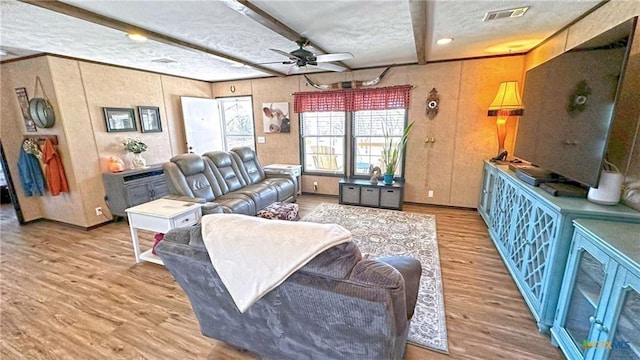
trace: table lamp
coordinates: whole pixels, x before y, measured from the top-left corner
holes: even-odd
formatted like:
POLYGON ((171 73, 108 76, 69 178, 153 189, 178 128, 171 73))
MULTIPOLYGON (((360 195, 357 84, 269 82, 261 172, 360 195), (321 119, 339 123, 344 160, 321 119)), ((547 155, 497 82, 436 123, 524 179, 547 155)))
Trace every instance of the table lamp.
POLYGON ((522 100, 519 94, 517 81, 506 81, 501 83, 495 98, 489 107, 487 116, 497 116, 497 122, 496 120, 499 147, 498 154, 490 160, 493 161, 506 160, 507 154, 508 154, 504 147, 504 144, 506 136, 506 124, 509 116, 519 116, 523 114, 522 100))

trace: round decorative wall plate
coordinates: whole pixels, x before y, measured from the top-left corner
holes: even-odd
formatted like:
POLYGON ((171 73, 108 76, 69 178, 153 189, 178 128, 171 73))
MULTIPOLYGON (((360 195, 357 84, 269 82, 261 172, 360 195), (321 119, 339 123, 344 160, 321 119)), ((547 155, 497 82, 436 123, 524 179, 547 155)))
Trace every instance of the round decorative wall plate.
POLYGON ((29 112, 33 121, 34 121, 37 127, 44 128, 49 128, 53 126, 55 122, 55 114, 53 108, 49 102, 49 101, 44 98, 32 98, 29 102, 29 112))

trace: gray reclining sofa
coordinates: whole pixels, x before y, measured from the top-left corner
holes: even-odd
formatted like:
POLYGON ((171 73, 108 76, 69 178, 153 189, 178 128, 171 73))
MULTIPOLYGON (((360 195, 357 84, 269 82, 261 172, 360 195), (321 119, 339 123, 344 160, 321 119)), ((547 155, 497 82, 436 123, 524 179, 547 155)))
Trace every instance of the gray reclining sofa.
POLYGON ((186 293, 199 323, 202 334, 250 351, 266 359, 281 360, 327 359, 372 360, 402 360, 405 349, 409 324, 416 302, 422 266, 417 260, 405 257, 392 257, 377 259, 363 259, 356 245, 351 242, 338 245, 323 252, 254 304, 244 313, 240 313, 212 265, 202 239, 200 225, 170 230, 156 250, 166 267, 186 293))
POLYGON ((265 173, 254 151, 248 147, 234 148, 230 152, 218 151, 209 152, 201 156, 194 154, 181 154, 171 158, 169 162, 162 164, 170 193, 169 198, 205 203, 203 214, 218 212, 233 213, 251 215, 256 215, 258 211, 276 202, 296 202, 296 178, 286 174, 271 174, 265 173))

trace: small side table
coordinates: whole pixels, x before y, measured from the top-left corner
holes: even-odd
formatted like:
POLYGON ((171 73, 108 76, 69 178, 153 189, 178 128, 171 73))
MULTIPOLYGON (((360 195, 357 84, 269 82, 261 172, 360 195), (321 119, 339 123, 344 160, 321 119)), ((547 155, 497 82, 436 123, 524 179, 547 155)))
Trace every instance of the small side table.
POLYGON ((288 174, 295 177, 297 180, 297 195, 302 195, 302 182, 301 184, 302 179, 301 175, 302 175, 302 165, 284 164, 272 164, 264 167, 265 172, 273 173, 288 174))
POLYGON ((130 228, 133 247, 136 263, 143 261, 164 265, 161 259, 152 253, 152 248, 141 253, 138 238, 138 229, 148 230, 159 233, 165 233, 174 228, 193 225, 201 221, 202 215, 201 208, 201 204, 165 199, 159 199, 124 210, 127 214, 130 228))

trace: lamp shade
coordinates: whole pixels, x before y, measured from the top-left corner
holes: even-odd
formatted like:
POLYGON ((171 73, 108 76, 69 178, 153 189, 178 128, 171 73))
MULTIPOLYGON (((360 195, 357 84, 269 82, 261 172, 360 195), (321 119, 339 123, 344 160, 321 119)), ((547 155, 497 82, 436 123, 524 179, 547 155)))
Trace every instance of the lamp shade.
POLYGON ((501 83, 495 98, 489 107, 488 116, 497 116, 499 111, 502 115, 514 115, 512 116, 522 115, 523 111, 522 101, 518 89, 518 81, 507 81, 501 83))

